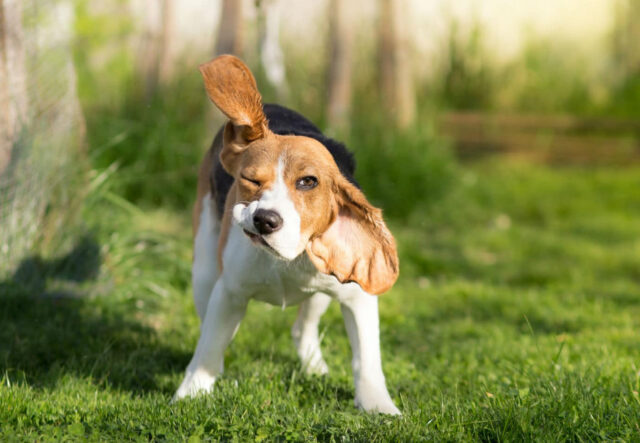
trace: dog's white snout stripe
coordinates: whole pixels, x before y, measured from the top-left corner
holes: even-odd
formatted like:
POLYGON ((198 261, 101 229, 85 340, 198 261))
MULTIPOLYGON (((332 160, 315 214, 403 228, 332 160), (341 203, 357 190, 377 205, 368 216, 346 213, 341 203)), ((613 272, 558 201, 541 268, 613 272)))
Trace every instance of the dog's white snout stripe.
POLYGON ((290 198, 288 189, 284 180, 284 162, 281 157, 278 162, 275 181, 272 187, 264 192, 260 199, 249 204, 238 203, 233 208, 233 218, 242 228, 252 233, 258 234, 253 222, 253 216, 258 209, 271 210, 276 212, 282 219, 282 228, 271 234, 263 236, 264 240, 285 259, 291 260, 297 257, 304 249, 304 245, 301 245, 301 235, 300 228, 301 220, 293 202, 290 198))

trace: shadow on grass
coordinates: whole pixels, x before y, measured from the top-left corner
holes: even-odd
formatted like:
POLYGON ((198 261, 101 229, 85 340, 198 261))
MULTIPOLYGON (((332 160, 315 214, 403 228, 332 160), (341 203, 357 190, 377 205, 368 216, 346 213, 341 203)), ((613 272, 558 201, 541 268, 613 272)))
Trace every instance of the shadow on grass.
POLYGON ((34 387, 51 387, 64 377, 69 375, 90 380, 101 386, 109 386, 134 392, 170 391, 170 387, 163 389, 157 382, 157 376, 182 370, 189 356, 164 344, 158 339, 154 330, 143 325, 131 318, 131 307, 121 303, 109 302, 107 297, 89 297, 83 287, 97 276, 101 263, 99 244, 90 236, 83 236, 67 255, 46 261, 40 257, 31 257, 24 260, 11 278, 0 282, 0 370, 13 380, 20 379, 34 387))

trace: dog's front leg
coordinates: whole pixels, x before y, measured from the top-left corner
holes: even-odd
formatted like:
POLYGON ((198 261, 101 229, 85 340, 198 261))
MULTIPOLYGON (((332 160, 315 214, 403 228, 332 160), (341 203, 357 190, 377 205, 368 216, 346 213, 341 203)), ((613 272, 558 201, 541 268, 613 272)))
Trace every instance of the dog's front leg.
POLYGON ((201 327, 201 334, 194 355, 186 370, 186 374, 184 379, 174 396, 174 401, 189 396, 193 396, 200 392, 208 392, 212 390, 216 377, 223 371, 224 361, 224 352, 237 330, 246 310, 248 300, 235 298, 225 289, 223 279, 218 279, 209 300, 204 321, 201 327))
POLYGON ((320 340, 318 334, 318 326, 320 318, 329 306, 331 299, 329 296, 318 292, 308 299, 302 302, 300 306, 297 318, 293 326, 291 331, 297 351, 302 363, 304 371, 308 374, 324 374, 328 373, 328 367, 322 356, 320 345, 320 340))
POLYGON ((355 389, 355 405, 367 411, 398 415, 402 414, 394 404, 387 390, 381 362, 379 335, 378 298, 368 294, 361 290, 355 290, 346 297, 340 297, 341 308, 353 354, 352 361, 355 389))

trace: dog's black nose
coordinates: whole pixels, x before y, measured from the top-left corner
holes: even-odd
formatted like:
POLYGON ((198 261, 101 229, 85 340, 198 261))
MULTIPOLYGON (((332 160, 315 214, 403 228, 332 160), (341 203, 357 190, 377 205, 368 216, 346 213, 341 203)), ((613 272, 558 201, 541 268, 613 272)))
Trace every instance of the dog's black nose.
POLYGON ((280 215, 276 212, 272 210, 258 209, 254 214, 253 219, 253 223, 259 233, 263 235, 272 233, 278 230, 282 227, 283 221, 280 215))

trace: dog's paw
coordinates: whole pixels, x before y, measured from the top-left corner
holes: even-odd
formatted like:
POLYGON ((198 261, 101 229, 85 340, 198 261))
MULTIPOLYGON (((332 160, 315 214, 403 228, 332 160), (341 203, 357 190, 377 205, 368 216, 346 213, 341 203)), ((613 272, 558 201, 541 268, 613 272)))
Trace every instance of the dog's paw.
POLYGON ((357 392, 355 400, 354 399, 355 406, 369 413, 380 413, 399 416, 402 415, 399 409, 395 405, 387 392, 386 388, 381 389, 376 387, 371 387, 368 389, 361 389, 357 392))
POLYGON ((311 361, 305 364, 303 364, 304 370, 307 375, 324 375, 328 374, 329 370, 327 363, 321 358, 318 360, 311 361))
POLYGON ((173 402, 190 397, 194 397, 197 395, 212 392, 216 378, 205 371, 200 369, 201 370, 188 371, 182 383, 172 398, 172 402, 173 402))

